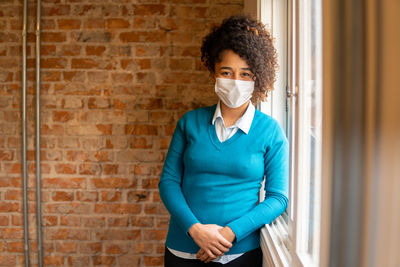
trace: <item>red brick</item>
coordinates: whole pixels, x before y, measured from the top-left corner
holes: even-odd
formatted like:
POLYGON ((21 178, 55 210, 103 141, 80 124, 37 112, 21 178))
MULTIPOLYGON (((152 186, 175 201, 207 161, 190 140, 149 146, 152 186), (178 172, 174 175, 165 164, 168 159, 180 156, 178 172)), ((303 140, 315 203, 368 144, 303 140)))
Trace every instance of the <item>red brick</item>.
POLYGON ((84 28, 87 29, 104 29, 106 24, 106 21, 103 19, 88 18, 84 23, 84 28))
POLYGON ((58 222, 58 220, 57 216, 43 216, 42 222, 44 226, 56 226, 58 222))
POLYGON ((42 180, 42 184, 43 188, 67 188, 65 189, 72 188, 76 188, 74 189, 81 188, 86 188, 86 180, 83 178, 72 178, 68 177, 70 178, 43 178, 42 180))
POLYGON ((162 265, 164 261, 164 257, 162 256, 144 256, 143 261, 144 259, 144 266, 160 266, 162 265))
POLYGON ((125 110, 126 108, 126 104, 123 102, 117 99, 113 99, 113 108, 116 109, 125 110))
POLYGON ((105 221, 105 217, 88 217, 90 218, 83 217, 82 220, 82 225, 86 227, 96 228, 103 227, 104 227, 106 223, 105 221))
POLYGON ((47 203, 44 207, 44 208, 48 213, 57 214, 85 214, 89 213, 92 209, 92 206, 87 203, 75 202, 70 202, 66 203, 47 203))
POLYGON ((67 60, 64 58, 42 58, 40 63, 42 68, 45 69, 55 69, 53 68, 60 69, 65 69, 67 64, 67 60))
POLYGON ((107 214, 122 214, 126 213, 133 214, 137 214, 141 212, 141 205, 139 204, 123 204, 109 203, 105 203, 103 204, 96 204, 95 207, 95 211, 96 213, 107 214))
POLYGON ((7 216, 1 215, 0 218, 0 226, 8 226, 9 224, 9 217, 7 216))
POLYGON ((155 31, 147 32, 149 31, 143 32, 139 31, 135 31, 133 32, 125 32, 120 34, 120 40, 125 43, 131 43, 144 42, 148 43, 165 42, 166 40, 166 33, 163 31, 155 31))
POLYGON ((136 148, 149 149, 153 147, 152 139, 147 138, 143 137, 135 137, 130 139, 130 147, 132 148, 136 148))
POLYGON ((122 84, 131 83, 133 79, 133 77, 131 73, 113 73, 111 77, 114 84, 115 83, 122 84))
POLYGON ((137 183, 136 180, 129 179, 125 178, 93 178, 89 180, 91 181, 91 182, 95 188, 135 188, 137 183))
POLYGON ((133 255, 126 254, 118 257, 118 261, 121 265, 122 266, 126 266, 137 267, 141 266, 140 263, 141 261, 141 257, 136 255, 137 256, 133 255))
POLYGON ((59 19, 58 22, 58 28, 60 29, 67 30, 80 29, 81 23, 81 21, 76 19, 59 19))
POLYGON ((110 29, 114 29, 129 28, 130 24, 128 20, 115 18, 113 19, 107 19, 107 28, 110 29))
POLYGON ((89 256, 68 256, 67 258, 68 266, 89 266, 90 258, 89 256))
POLYGON ((95 232, 96 239, 99 240, 140 240, 141 236, 141 230, 129 230, 125 229, 121 230, 111 229, 106 229, 102 230, 99 230, 95 232))
POLYGON ((110 101, 111 100, 102 98, 98 98, 90 97, 88 101, 88 108, 91 109, 108 109, 110 106, 110 101))
POLYGON ((52 200, 55 201, 73 201, 74 199, 74 194, 73 192, 59 191, 54 191, 52 194, 52 200))
MULTIPOLYGON (((60 225, 63 226, 79 226, 81 225, 80 221, 80 217, 72 215, 68 215, 66 216, 60 216, 60 225)), ((77 213, 83 213, 81 212, 75 212, 77 213)), ((65 211, 65 209, 62 210, 65 211)), ((74 212, 76 211, 72 211, 74 212)))
POLYGON ((23 237, 23 229, 21 228, 6 228, 4 229, 0 229, 0 239, 22 239, 23 237))
POLYGON ((58 256, 53 255, 49 256, 44 256, 43 261, 44 265, 59 266, 65 265, 64 264, 64 258, 62 256, 58 256))
POLYGON ((60 81, 61 79, 61 72, 57 71, 43 71, 41 75, 41 77, 42 81, 47 82, 51 82, 60 81))
POLYGON ((77 170, 76 165, 63 163, 64 164, 56 164, 55 166, 55 170, 57 174, 76 174, 77 170))
POLYGON ((79 250, 81 253, 90 254, 94 254, 98 253, 102 251, 102 243, 100 242, 81 242, 79 246, 79 250))
POLYGON ((66 122, 72 120, 74 117, 74 113, 69 111, 53 111, 53 122, 66 122))
POLYGON ((108 227, 127 227, 129 224, 129 218, 127 216, 123 217, 124 215, 117 217, 111 217, 107 216, 107 223, 108 227))
POLYGON ((21 210, 20 206, 18 202, 8 202, 10 201, 4 202, 0 202, 0 213, 9 212, 17 212, 21 211, 21 210))
POLYGON ((132 226, 137 227, 153 227, 154 225, 154 217, 146 216, 131 216, 131 222, 132 226))
POLYGON ((84 163, 79 165, 79 174, 84 175, 100 175, 101 171, 101 167, 99 164, 91 163, 84 163))
POLYGON ((7 242, 7 251, 13 253, 18 252, 20 253, 24 251, 24 242, 7 242))
POLYGON ((102 191, 101 194, 101 200, 107 202, 117 202, 121 200, 121 192, 111 191, 102 191))
POLYGON ((104 135, 111 135, 112 133, 112 125, 109 125, 100 124, 96 125, 96 128, 104 135))
POLYGON ((77 250, 77 244, 76 242, 60 241, 56 241, 55 245, 56 247, 56 252, 63 253, 69 253, 76 252, 77 250))
POLYGON ((81 51, 81 46, 79 45, 66 45, 61 47, 61 52, 59 54, 62 56, 76 56, 80 55, 81 51))
POLYGON ((66 42, 66 33, 60 32, 42 32, 41 35, 41 41, 44 43, 55 43, 66 42))
POLYGON ((116 261, 115 257, 109 256, 92 256, 93 264, 93 265, 98 266, 96 265, 106 266, 110 266, 114 265, 115 261, 116 261))
POLYGON ((158 188, 158 184, 159 180, 158 178, 146 178, 148 179, 143 179, 142 182, 142 188, 145 189, 156 189, 158 188))
POLYGON ((49 16, 62 16, 69 15, 70 13, 70 6, 68 5, 52 5, 54 6, 49 6, 43 7, 42 14, 42 16, 46 17, 49 16))
POLYGON ((165 15, 165 5, 155 4, 149 4, 145 5, 134 5, 134 15, 147 16, 161 15, 165 15))
POLYGON ((128 192, 128 195, 127 195, 129 203, 130 202, 141 202, 149 200, 150 192, 141 190, 143 191, 132 191, 128 192))
POLYGON ((76 193, 76 197, 78 201, 91 202, 96 202, 98 199, 98 192, 94 191, 79 191, 76 193))
POLYGON ((103 167, 103 172, 105 175, 109 175, 114 174, 114 175, 119 173, 119 165, 115 164, 104 164, 103 167))
POLYGON ((73 58, 71 62, 71 67, 74 69, 90 69, 95 68, 99 66, 99 63, 91 59, 77 59, 73 58))
POLYGON ((123 243, 121 244, 106 244, 105 249, 105 253, 109 255, 114 255, 125 254, 127 251, 126 245, 123 243))
POLYGON ((22 191, 20 190, 8 190, 5 194, 4 199, 7 200, 21 200, 22 198, 22 191))
POLYGON ((17 266, 17 256, 15 255, 0 255, 0 265, 3 266, 17 266))
POLYGON ((13 151, 4 151, 0 150, 0 160, 3 161, 3 160, 6 161, 10 161, 14 160, 14 155, 13 151))
POLYGON ((106 46, 87 46, 86 49, 86 55, 91 56, 101 56, 104 52, 106 48, 104 47, 106 46))
POLYGON ((146 241, 153 240, 165 240, 167 234, 167 230, 163 230, 151 229, 149 230, 143 230, 144 238, 144 240, 148 240, 146 241))
POLYGON ((56 229, 49 228, 44 231, 46 231, 46 235, 49 240, 89 240, 90 233, 89 230, 83 230, 70 228, 56 229))

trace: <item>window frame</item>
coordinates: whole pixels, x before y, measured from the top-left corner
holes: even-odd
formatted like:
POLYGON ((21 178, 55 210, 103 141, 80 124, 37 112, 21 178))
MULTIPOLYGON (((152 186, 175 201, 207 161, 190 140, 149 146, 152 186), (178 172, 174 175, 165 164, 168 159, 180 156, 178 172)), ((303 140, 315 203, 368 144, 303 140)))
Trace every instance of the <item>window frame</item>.
MULTIPOLYGON (((268 26, 276 42, 286 42, 287 46, 284 50, 279 43, 276 47, 278 51, 279 68, 275 90, 268 98, 270 102, 266 104, 261 104, 257 108, 277 119, 286 131, 290 145, 290 181, 288 215, 288 222, 279 217, 272 223, 261 229, 261 245, 264 255, 264 262, 278 266, 313 266, 311 258, 298 252, 299 241, 299 207, 297 203, 300 196, 296 193, 299 187, 298 180, 294 178, 299 170, 296 153, 298 149, 299 136, 292 133, 297 130, 299 119, 298 91, 299 79, 299 39, 296 35, 299 31, 299 0, 245 0, 245 13, 250 14, 256 17, 268 26), (277 89, 285 95, 285 108, 280 110, 286 110, 286 122, 282 123, 282 115, 276 116, 277 109, 276 98, 280 96, 276 93, 277 89), (277 19, 283 16, 286 21, 285 27, 279 27, 277 19), (264 21, 266 17, 270 21, 264 21)), ((323 181, 321 181, 321 190, 320 235, 316 241, 320 245, 318 266, 326 266, 326 262, 329 243, 330 197, 331 178, 330 174, 331 166, 326 151, 330 144, 331 136, 326 130, 329 126, 330 114, 325 115, 326 108, 323 104, 323 120, 328 123, 321 125, 324 142, 321 146, 321 164, 323 181)))

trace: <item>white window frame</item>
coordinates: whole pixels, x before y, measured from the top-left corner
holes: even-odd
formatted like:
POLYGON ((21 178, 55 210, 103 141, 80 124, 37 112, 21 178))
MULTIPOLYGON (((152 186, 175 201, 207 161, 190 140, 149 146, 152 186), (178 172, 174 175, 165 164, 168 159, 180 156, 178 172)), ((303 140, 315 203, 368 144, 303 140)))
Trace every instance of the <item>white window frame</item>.
MULTIPOLYGON (((300 251, 301 235, 299 231, 301 225, 298 217, 301 213, 301 207, 298 203, 305 202, 297 192, 300 186, 294 176, 299 170, 299 165, 294 156, 297 151, 298 136, 292 136, 292 130, 299 126, 294 124, 298 119, 299 110, 297 105, 298 75, 299 50, 298 52, 299 42, 295 35, 299 30, 298 25, 299 9, 296 5, 297 0, 245 0, 245 13, 252 15, 266 24, 274 38, 276 48, 278 52, 278 60, 279 68, 275 85, 275 90, 269 95, 266 103, 262 103, 258 108, 276 119, 287 133, 291 144, 290 181, 288 216, 288 223, 280 216, 272 223, 261 229, 261 246, 264 256, 264 266, 326 266, 326 261, 329 243, 330 185, 330 172, 329 157, 322 161, 323 168, 322 173, 323 180, 321 186, 322 195, 321 202, 322 215, 320 228, 321 234, 314 239, 314 244, 320 246, 318 265, 309 257, 300 251), (288 118, 292 114, 297 118, 288 118), (286 112, 291 108, 294 112, 286 112)), ((330 145, 329 132, 324 134, 324 140, 330 145)), ((321 157, 324 158, 324 152, 321 157)))

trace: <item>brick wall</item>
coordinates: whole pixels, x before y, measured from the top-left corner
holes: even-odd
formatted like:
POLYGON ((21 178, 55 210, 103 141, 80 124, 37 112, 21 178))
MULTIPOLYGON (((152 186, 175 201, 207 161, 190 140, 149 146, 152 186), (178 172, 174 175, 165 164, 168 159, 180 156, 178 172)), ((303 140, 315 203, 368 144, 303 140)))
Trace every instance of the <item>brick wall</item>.
MULTIPOLYGON (((184 112, 197 107, 212 104, 216 101, 208 73, 200 63, 200 41, 210 27, 225 17, 243 11, 243 0, 98 0, 42 0, 42 90, 41 95, 42 173, 44 261, 46 266, 162 266, 163 246, 169 219, 168 214, 160 201, 157 185, 168 146, 177 120, 184 112)), ((21 53, 22 0, 0 0, 0 266, 23 266, 22 190, 21 169, 21 53)), ((35 212, 34 114, 35 38, 35 1, 29 0, 28 91, 28 125, 29 213, 32 266, 37 266, 35 212)))

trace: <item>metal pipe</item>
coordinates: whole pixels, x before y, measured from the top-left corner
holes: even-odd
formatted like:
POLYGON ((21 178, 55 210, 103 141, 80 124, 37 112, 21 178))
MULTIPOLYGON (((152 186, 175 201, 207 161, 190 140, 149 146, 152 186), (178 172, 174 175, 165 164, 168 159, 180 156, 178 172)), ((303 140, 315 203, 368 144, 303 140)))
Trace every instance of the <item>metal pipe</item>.
POLYGON ((40 77, 40 50, 41 16, 41 0, 37 0, 36 30, 36 200, 37 234, 38 256, 38 263, 39 267, 43 266, 42 238, 42 232, 41 209, 41 175, 40 162, 41 164, 40 155, 41 148, 40 137, 40 86, 41 82, 40 77))
POLYGON ((27 82, 26 75, 27 47, 27 23, 28 1, 24 0, 23 13, 23 18, 22 41, 22 52, 23 56, 22 63, 22 167, 23 189, 23 214, 24 236, 24 246, 25 266, 29 267, 29 258, 28 221, 28 208, 27 185, 27 133, 26 110, 26 84, 27 82))

